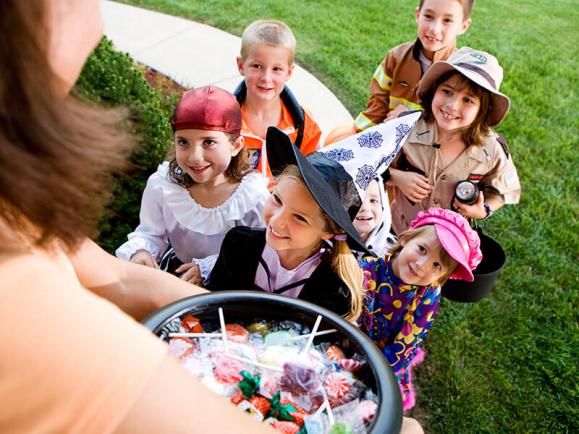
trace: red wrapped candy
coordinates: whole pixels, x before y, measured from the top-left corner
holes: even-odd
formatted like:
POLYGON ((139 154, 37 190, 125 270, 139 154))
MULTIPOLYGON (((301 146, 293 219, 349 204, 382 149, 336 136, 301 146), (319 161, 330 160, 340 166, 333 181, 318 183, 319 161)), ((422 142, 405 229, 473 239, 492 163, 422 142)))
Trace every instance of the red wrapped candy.
POLYGON ((268 412, 269 412, 271 408, 271 404, 269 400, 267 398, 259 396, 254 395, 254 396, 250 398, 249 402, 264 416, 266 416, 268 412))
POLYGON ((277 430, 285 434, 296 434, 300 431, 300 427, 297 423, 289 421, 276 421, 278 420, 271 422, 271 426, 275 428, 277 430))
POLYGON ((335 345, 331 345, 327 348, 326 353, 328 359, 334 362, 338 362, 346 357, 344 353, 338 346, 335 345))
POLYGON ((350 383, 347 377, 342 374, 336 372, 328 375, 323 384, 329 397, 335 400, 339 400, 345 396, 349 392, 350 388, 350 383))
POLYGON ((243 344, 248 342, 250 335, 248 331, 242 326, 238 324, 226 324, 225 327, 227 338, 230 342, 241 343, 243 344))
POLYGON ((226 354, 222 354, 217 357, 214 362, 215 365, 214 370, 214 375, 216 379, 220 382, 229 384, 233 383, 237 383, 243 379, 243 378, 240 372, 244 369, 244 364, 237 360, 230 358, 226 354))
POLYGON ((362 362, 358 360, 353 358, 349 359, 344 358, 344 359, 339 360, 338 365, 341 369, 353 373, 357 371, 361 368, 363 364, 362 362))
POLYGON ((187 333, 202 333, 204 332, 199 319, 191 315, 187 315, 182 319, 181 324, 182 328, 186 330, 187 333))

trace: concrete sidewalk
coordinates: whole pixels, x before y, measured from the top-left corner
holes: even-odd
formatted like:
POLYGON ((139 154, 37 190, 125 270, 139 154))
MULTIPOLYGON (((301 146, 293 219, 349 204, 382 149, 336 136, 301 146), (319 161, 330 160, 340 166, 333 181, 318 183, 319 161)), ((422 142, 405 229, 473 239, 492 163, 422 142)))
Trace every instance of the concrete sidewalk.
MULTIPOLYGON (((237 69, 235 60, 240 48, 240 38, 215 28, 188 20, 159 13, 111 1, 105 0, 103 6, 105 33, 120 51, 129 53, 134 59, 155 69, 187 87, 197 87, 205 85, 216 85, 232 91, 242 79, 237 69)), ((352 121, 352 117, 343 105, 326 86, 303 68, 296 66, 293 75, 288 84, 302 105, 310 110, 325 136, 336 124, 348 121, 352 121)))

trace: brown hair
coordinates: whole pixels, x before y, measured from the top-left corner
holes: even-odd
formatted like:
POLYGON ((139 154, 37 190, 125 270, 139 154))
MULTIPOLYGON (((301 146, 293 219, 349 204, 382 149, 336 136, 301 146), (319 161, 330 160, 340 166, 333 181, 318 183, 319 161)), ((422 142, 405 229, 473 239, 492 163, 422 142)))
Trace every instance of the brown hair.
POLYGON ((478 98, 480 102, 480 107, 477 115, 475 119, 463 132, 463 139, 467 146, 474 145, 481 145, 486 137, 490 134, 491 128, 489 121, 493 109, 492 102, 492 97, 490 92, 475 83, 454 69, 441 75, 422 96, 422 103, 424 110, 424 115, 427 120, 432 116, 432 102, 436 91, 439 86, 448 80, 456 76, 458 78, 456 90, 462 90, 466 88, 478 98))
MULTIPOLYGON (((229 165, 224 173, 227 178, 240 182, 244 176, 252 171, 249 161, 248 154, 246 148, 242 147, 240 151, 236 155, 231 158, 229 165)), ((195 184, 195 181, 185 172, 179 167, 175 158, 175 149, 173 145, 170 155, 169 176, 170 180, 185 188, 187 188, 195 184)), ((224 132, 228 139, 232 145, 241 137, 230 133, 224 132)))
MULTIPOLYGON (((73 250, 86 235, 93 235, 108 194, 110 170, 122 168, 125 154, 134 145, 134 139, 119 131, 119 124, 125 113, 117 110, 106 110, 59 92, 61 80, 54 74, 48 62, 46 28, 47 2, 43 0, 3 0, 0 4, 0 29, 6 36, 0 46, 0 155, 0 223, 19 237, 32 245, 44 247, 56 240, 61 240, 68 251, 73 250)), ((11 246, 1 243, 3 250, 15 249, 14 242, 11 246)))
MULTIPOLYGON (((435 236, 436 236, 434 225, 427 225, 414 229, 409 229, 401 233, 398 237, 397 241, 389 250, 390 255, 395 256, 403 249, 402 242, 406 243, 414 239, 422 236, 431 234, 433 231, 435 236)), ((438 251, 442 265, 447 271, 444 275, 439 278, 437 283, 440 285, 444 284, 457 268, 458 264, 444 249, 440 243, 438 243, 438 251)))
POLYGON ((283 22, 276 20, 257 20, 247 26, 242 35, 241 44, 240 55, 242 59, 246 59, 251 49, 264 45, 287 48, 290 53, 288 65, 294 64, 294 59, 296 44, 296 40, 290 28, 283 22))
MULTIPOLYGON (((363 296, 363 273, 354 255, 350 249, 346 241, 337 240, 333 239, 333 248, 327 250, 325 259, 329 261, 332 269, 336 274, 346 285, 350 291, 351 299, 351 303, 350 312, 346 315, 346 319, 353 322, 358 318, 362 310, 363 296)), ((305 183, 297 166, 295 165, 288 165, 278 177, 278 181, 285 178, 290 178, 299 181, 305 186, 305 183)), ((343 234, 344 230, 331 219, 318 207, 321 215, 325 223, 324 231, 333 234, 343 234)))
MULTIPOLYGON (((463 20, 465 20, 471 17, 471 15, 475 0, 455 0, 457 1, 461 4, 463 12, 463 20)), ((425 0, 420 0, 419 7, 420 10, 423 6, 425 0)))

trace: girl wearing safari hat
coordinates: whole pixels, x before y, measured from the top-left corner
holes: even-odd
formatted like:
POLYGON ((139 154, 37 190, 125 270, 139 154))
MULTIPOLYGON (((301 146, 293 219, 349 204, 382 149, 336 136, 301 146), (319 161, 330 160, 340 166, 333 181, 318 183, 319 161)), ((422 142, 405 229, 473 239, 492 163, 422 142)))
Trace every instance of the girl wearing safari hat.
POLYGON ((437 312, 441 295, 441 286, 448 278, 474 281, 472 272, 481 261, 480 239, 476 231, 471 229, 466 219, 452 211, 439 208, 433 208, 425 212, 419 212, 417 218, 411 222, 410 229, 401 233, 396 243, 385 256, 377 258, 364 258, 361 263, 365 276, 365 288, 366 292, 362 313, 358 321, 362 331, 368 335, 382 351, 397 378, 403 399, 404 411, 412 408, 415 400, 412 384, 412 367, 421 362, 424 356, 422 344, 437 312))
POLYGON ((515 204, 519 202, 520 186, 517 173, 505 141, 491 129, 497 126, 507 114, 510 103, 509 98, 499 91, 503 76, 503 71, 495 57, 485 52, 463 47, 452 55, 448 60, 435 63, 425 74, 417 89, 425 111, 411 132, 400 153, 390 168, 388 185, 392 187, 393 198, 391 206, 393 231, 397 233, 404 231, 419 212, 434 207, 453 209, 465 217, 475 219, 485 219, 505 204, 515 204), (463 181, 469 181, 466 185, 473 193, 470 200, 462 202, 454 198, 457 184, 463 181))
POLYGON ((210 276, 208 288, 212 291, 221 290, 253 289, 305 300, 328 309, 351 320, 359 316, 362 306, 362 288, 363 276, 351 249, 369 253, 352 224, 352 220, 360 208, 361 200, 352 178, 339 163, 318 152, 310 154, 306 159, 283 132, 274 127, 269 127, 267 135, 267 155, 272 172, 277 179, 277 183, 266 203, 264 211, 265 229, 253 229, 246 227, 237 227, 230 230, 225 237, 219 256, 210 276))

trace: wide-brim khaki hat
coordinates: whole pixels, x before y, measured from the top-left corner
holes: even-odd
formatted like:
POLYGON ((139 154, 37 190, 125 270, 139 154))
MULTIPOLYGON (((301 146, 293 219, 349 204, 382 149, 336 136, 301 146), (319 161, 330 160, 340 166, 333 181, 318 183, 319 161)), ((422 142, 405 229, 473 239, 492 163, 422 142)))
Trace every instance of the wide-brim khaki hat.
POLYGON ((475 50, 469 47, 463 47, 451 55, 447 61, 443 61, 435 62, 426 72, 422 78, 418 86, 417 95, 421 98, 443 74, 452 70, 456 70, 473 82, 487 90, 491 93, 493 109, 490 116, 489 122, 490 126, 496 126, 505 118, 510 106, 510 99, 498 90, 503 79, 503 70, 494 56, 486 52, 475 50))

